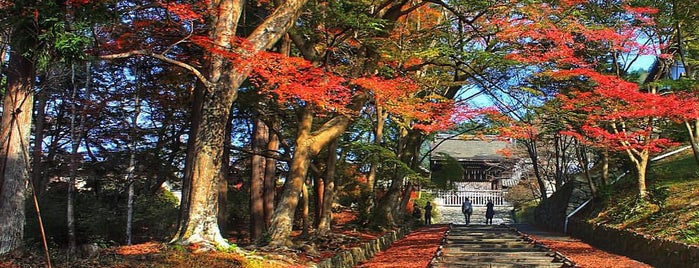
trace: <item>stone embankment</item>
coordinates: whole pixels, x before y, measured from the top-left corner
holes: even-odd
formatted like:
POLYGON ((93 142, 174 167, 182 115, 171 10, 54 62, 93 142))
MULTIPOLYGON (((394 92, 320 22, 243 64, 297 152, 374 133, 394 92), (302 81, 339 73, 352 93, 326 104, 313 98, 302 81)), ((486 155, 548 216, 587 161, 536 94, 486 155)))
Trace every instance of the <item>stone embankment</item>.
POLYGON ((343 251, 330 258, 325 259, 312 267, 325 268, 348 268, 359 264, 371 258, 378 253, 387 249, 394 242, 404 237, 410 230, 408 227, 397 229, 399 230, 390 231, 382 236, 371 241, 367 242, 360 246, 355 247, 345 251, 343 251))

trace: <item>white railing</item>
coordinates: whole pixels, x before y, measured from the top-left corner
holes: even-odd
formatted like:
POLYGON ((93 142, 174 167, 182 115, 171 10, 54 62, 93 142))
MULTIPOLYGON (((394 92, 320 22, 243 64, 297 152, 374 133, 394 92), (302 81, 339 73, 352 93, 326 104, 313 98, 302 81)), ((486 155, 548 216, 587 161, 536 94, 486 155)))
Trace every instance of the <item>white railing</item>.
POLYGON ((435 194, 435 202, 440 206, 444 206, 448 207, 453 206, 459 206, 468 198, 474 206, 485 206, 489 200, 492 200, 495 206, 512 206, 504 200, 503 196, 504 192, 500 190, 469 190, 467 191, 440 191, 435 194))

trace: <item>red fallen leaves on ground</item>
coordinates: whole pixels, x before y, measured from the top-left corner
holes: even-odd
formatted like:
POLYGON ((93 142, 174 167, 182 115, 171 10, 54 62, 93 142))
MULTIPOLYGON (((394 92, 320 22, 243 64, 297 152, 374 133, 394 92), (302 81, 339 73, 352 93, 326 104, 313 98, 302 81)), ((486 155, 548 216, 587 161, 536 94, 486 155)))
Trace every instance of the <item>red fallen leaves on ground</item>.
POLYGON ((375 268, 386 267, 400 267, 404 268, 411 267, 427 267, 431 258, 434 256, 440 244, 445 232, 449 229, 447 225, 434 225, 417 229, 407 235, 402 239, 395 242, 385 251, 379 253, 372 259, 358 266, 364 268, 371 267, 375 268))
POLYGON ((136 255, 149 254, 158 253, 166 249, 165 245, 161 243, 151 242, 145 242, 147 243, 131 245, 123 246, 116 248, 115 252, 120 255, 136 255))
MULTIPOLYGON (((412 232, 402 239, 397 241, 385 251, 377 254, 374 258, 356 267, 367 268, 400 267, 402 268, 426 267, 441 243, 441 240, 448 228, 447 226, 430 226, 418 229, 412 232)), ((614 254, 595 248, 588 244, 578 240, 572 241, 562 241, 543 239, 530 235, 530 237, 550 248, 551 250, 559 252, 567 257, 576 263, 577 267, 612 268, 650 268, 651 266, 634 260, 624 256, 614 254)))
POLYGON ((575 262, 578 267, 611 268, 638 268, 653 267, 624 256, 614 254, 595 248, 588 244, 578 240, 574 241, 559 241, 534 238, 553 250, 559 252, 575 262))

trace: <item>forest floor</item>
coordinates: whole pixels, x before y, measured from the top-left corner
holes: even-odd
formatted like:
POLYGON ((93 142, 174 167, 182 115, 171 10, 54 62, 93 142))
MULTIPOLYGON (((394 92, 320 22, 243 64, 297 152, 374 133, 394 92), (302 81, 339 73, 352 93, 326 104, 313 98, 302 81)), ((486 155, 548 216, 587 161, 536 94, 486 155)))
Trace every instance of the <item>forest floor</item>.
MULTIPOLYGON (((255 250, 242 248, 234 249, 229 252, 198 252, 196 247, 181 247, 167 245, 163 243, 151 242, 128 246, 101 249, 97 254, 82 257, 69 262, 65 260, 65 255, 57 251, 52 253, 53 267, 187 267, 205 267, 209 268, 224 267, 306 267, 310 264, 331 256, 342 250, 347 249, 380 236, 383 233, 358 231, 351 223, 355 215, 345 212, 334 215, 337 222, 334 239, 319 243, 311 250, 289 249, 284 251, 259 249, 255 250)), ((437 250, 445 233, 448 229, 448 225, 431 225, 417 228, 395 243, 385 251, 358 266, 362 268, 377 267, 426 267, 437 250)), ((568 257, 580 267, 651 267, 628 258, 603 251, 575 239, 567 239, 563 240, 532 234, 531 237, 568 257)), ((27 267, 47 267, 42 252, 23 252, 6 255, 0 261, 0 267, 22 268, 27 267)))

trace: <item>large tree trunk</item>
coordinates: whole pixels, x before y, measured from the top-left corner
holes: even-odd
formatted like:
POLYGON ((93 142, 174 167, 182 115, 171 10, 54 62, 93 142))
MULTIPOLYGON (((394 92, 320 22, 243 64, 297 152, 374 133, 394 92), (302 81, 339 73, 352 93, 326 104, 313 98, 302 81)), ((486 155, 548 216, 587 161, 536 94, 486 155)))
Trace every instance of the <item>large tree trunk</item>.
POLYGON ((337 168, 337 157, 336 153, 339 141, 337 138, 328 146, 328 153, 327 164, 323 186, 322 205, 317 205, 321 208, 319 214, 317 215, 318 219, 317 230, 320 235, 328 234, 331 230, 332 212, 332 205, 334 201, 335 191, 335 176, 337 168))
POLYGON ((230 146, 231 142, 230 138, 232 134, 232 127, 234 116, 232 112, 227 120, 225 136, 225 140, 221 169, 221 173, 223 177, 219 184, 218 198, 218 216, 217 214, 219 229, 224 233, 228 232, 228 224, 229 218, 228 205, 228 195, 230 175, 230 146))
POLYGON ((325 123, 319 130, 311 133, 313 118, 312 112, 305 108, 301 113, 299 121, 299 128, 296 141, 296 147, 290 167, 290 171, 289 176, 286 181, 278 204, 275 209, 270 228, 270 244, 274 246, 286 245, 289 241, 289 238, 292 230, 295 211, 297 207, 302 189, 309 167, 311 159, 325 146, 339 136, 346 130, 350 123, 350 119, 346 115, 341 115, 334 118, 325 123))
MULTIPOLYGON (((0 142, 0 220, 0 254, 4 254, 21 246, 23 242, 23 237, 25 218, 25 197, 26 191, 25 184, 29 179, 28 162, 28 151, 33 105, 33 92, 32 87, 35 74, 35 67, 32 60, 24 54, 30 47, 12 47, 9 58, 9 67, 7 73, 7 88, 4 96, 0 142)), ((13 35, 17 36, 21 33, 15 32, 13 35)))
MULTIPOLYGON (((405 172, 396 172, 393 177, 389 188, 385 195, 379 200, 376 209, 372 214, 372 224, 379 226, 396 226, 402 218, 404 202, 407 206, 407 200, 403 201, 406 198, 401 198, 401 193, 403 193, 403 184, 405 176, 405 172)), ((410 131, 402 128, 399 143, 399 150, 398 157, 402 162, 407 164, 411 169, 416 170, 419 162, 418 151, 421 141, 422 134, 417 131, 410 131)))
POLYGON ((251 170, 250 193, 250 238, 254 241, 261 238, 265 228, 264 209, 264 196, 266 172, 266 161, 264 156, 262 155, 267 147, 269 133, 267 125, 258 117, 254 119, 254 125, 252 145, 253 153, 251 157, 251 170))
MULTIPOLYGON (((203 243, 215 246, 228 247, 228 243, 221 235, 217 222, 218 187, 221 180, 221 161, 226 121, 230 113, 230 108, 237 95, 238 89, 249 73, 249 68, 236 68, 229 59, 213 51, 209 56, 210 61, 207 68, 206 92, 203 97, 201 119, 195 131, 192 151, 188 151, 191 155, 191 170, 185 173, 185 184, 188 188, 182 192, 188 195, 183 201, 178 231, 172 241, 181 244, 203 243)), ((268 49, 286 33, 300 13, 302 7, 307 0, 290 0, 283 3, 249 35, 247 39, 251 53, 268 49)), ((214 46, 221 50, 229 50, 234 41, 238 21, 243 9, 244 1, 232 0, 210 1, 209 10, 214 18, 211 24, 210 36, 214 46)))
POLYGON ((264 202, 264 214, 265 232, 269 229, 275 205, 276 187, 276 167, 277 161, 273 156, 278 155, 279 143, 279 138, 274 130, 278 130, 278 124, 276 122, 271 124, 273 125, 272 131, 269 131, 269 135, 267 147, 267 152, 271 157, 266 158, 264 186, 263 198, 264 202))

